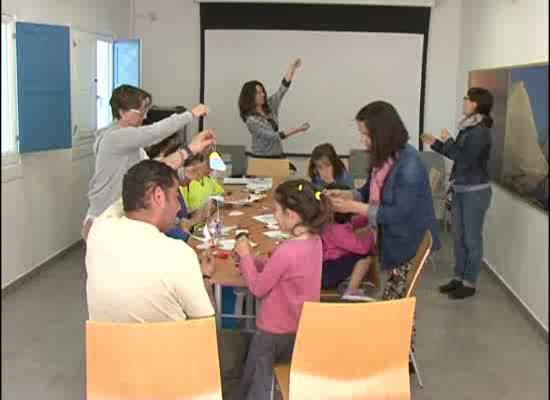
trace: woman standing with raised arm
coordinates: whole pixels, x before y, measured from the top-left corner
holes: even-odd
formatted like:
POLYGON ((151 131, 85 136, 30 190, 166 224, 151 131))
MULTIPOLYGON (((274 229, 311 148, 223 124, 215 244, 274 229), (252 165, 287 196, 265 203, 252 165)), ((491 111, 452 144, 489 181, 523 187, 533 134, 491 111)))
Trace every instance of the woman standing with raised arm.
POLYGON ((255 80, 246 82, 243 86, 239 98, 239 105, 240 117, 246 125, 252 137, 252 154, 257 157, 264 158, 283 158, 284 154, 282 146, 282 141, 296 134, 304 132, 309 128, 309 124, 305 123, 297 128, 282 130, 279 126, 279 108, 283 98, 291 84, 293 78, 297 69, 302 65, 302 61, 299 57, 290 66, 277 91, 268 98, 264 85, 260 82, 255 80))

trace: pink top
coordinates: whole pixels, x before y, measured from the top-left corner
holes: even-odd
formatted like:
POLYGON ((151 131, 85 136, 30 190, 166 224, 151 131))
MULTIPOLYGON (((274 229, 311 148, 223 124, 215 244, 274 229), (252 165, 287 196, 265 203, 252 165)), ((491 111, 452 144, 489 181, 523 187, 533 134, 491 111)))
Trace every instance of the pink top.
POLYGON ((286 240, 275 249, 270 258, 246 256, 240 259, 240 266, 243 277, 249 289, 253 295, 261 300, 261 306, 256 319, 256 324, 259 329, 272 333, 296 333, 303 305, 305 301, 319 302, 320 298, 322 266, 322 243, 319 237, 314 239, 302 240, 286 240))
POLYGON ((374 249, 375 241, 375 236, 373 231, 369 229, 359 235, 355 234, 353 230, 368 225, 368 219, 363 216, 354 216, 350 222, 345 224, 330 224, 325 226, 321 236, 323 244, 323 261, 334 260, 348 254, 354 254, 365 255, 374 249))
MULTIPOLYGON (((384 183, 391 170, 392 167, 395 161, 393 157, 389 157, 384 163, 381 168, 374 168, 372 172, 372 176, 370 185, 369 202, 371 204, 380 204, 381 194, 384 183)), ((399 155, 397 152, 396 159, 399 155)))

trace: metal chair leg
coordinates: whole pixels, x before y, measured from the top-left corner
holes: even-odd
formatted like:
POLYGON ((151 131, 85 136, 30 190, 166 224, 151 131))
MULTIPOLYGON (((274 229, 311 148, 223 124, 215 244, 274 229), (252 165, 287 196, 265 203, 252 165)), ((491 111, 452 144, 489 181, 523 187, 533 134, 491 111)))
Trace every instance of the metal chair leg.
POLYGON ((275 373, 273 373, 272 380, 271 388, 270 397, 271 400, 275 400, 275 373))
POLYGON ((423 384, 418 367, 414 356, 414 353, 410 353, 411 361, 414 369, 418 384, 420 388, 423 388, 423 384))

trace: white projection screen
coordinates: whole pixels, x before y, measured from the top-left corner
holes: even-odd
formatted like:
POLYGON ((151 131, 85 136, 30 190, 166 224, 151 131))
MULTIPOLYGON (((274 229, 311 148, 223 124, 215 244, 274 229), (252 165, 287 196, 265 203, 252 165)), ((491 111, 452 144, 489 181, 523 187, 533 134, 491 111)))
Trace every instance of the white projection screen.
POLYGON ((206 29, 204 33, 204 102, 211 108, 211 114, 205 121, 205 126, 215 128, 221 144, 243 144, 250 150, 251 138, 245 125, 239 118, 237 101, 243 83, 250 80, 258 80, 263 82, 269 95, 277 90, 290 62, 298 56, 304 60, 282 104, 279 115, 280 129, 293 128, 310 121, 311 128, 307 133, 290 138, 284 142, 284 151, 288 154, 310 154, 313 147, 324 142, 332 143, 340 155, 348 154, 351 148, 360 148, 357 130, 354 118, 358 110, 371 101, 380 100, 388 101, 396 107, 410 134, 410 144, 418 149, 423 46, 424 35, 412 33, 334 32, 326 31, 206 29))

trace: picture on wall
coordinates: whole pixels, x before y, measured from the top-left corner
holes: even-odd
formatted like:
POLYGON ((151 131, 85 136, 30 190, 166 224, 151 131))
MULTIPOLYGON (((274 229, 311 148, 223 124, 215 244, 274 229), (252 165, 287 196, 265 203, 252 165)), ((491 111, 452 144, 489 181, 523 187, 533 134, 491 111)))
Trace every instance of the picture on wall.
POLYGON ((490 173, 492 180, 522 197, 522 198, 547 212, 549 205, 548 107, 549 88, 548 75, 548 64, 542 64, 485 70, 471 71, 469 75, 469 87, 483 87, 491 91, 495 98, 495 102, 492 115, 494 120, 490 173))

